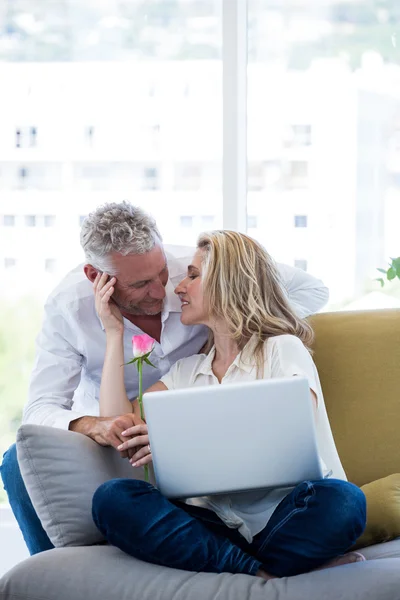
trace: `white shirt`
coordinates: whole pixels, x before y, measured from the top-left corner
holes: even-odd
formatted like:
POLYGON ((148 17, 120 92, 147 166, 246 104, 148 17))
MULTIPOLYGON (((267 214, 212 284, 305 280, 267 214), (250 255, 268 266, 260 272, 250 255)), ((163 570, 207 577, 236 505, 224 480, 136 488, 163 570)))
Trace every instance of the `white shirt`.
MULTIPOLYGON (((86 277, 82 264, 68 274, 50 295, 45 305, 42 329, 37 339, 36 356, 29 389, 28 400, 23 416, 23 422, 68 429, 70 421, 86 415, 99 416, 99 393, 106 346, 105 332, 96 312, 92 285, 86 277)), ((169 280, 166 287, 166 297, 162 314, 162 326, 160 343, 156 342, 151 359, 156 368, 143 365, 143 385, 145 389, 157 381, 170 370, 177 360, 198 353, 207 339, 207 329, 202 326, 185 326, 180 322, 181 306, 179 299, 174 293, 174 288, 185 276, 195 250, 191 248, 165 245, 165 250, 169 271, 169 280)), ((322 308, 328 299, 328 290, 321 281, 298 269, 284 265, 278 265, 284 287, 293 308, 302 317, 312 314, 322 308)), ((132 358, 131 336, 144 333, 128 320, 124 318, 124 349, 125 363, 132 358)), ((138 372, 132 365, 125 368, 125 384, 128 398, 134 399, 138 393, 138 372)))
MULTIPOLYGON (((333 438, 326 410, 317 370, 309 352, 297 337, 290 335, 280 335, 267 340, 264 345, 264 379, 298 376, 302 376, 308 379, 309 385, 317 397, 316 427, 319 452, 326 471, 324 475, 346 480, 346 476, 340 461, 333 438)), ((254 535, 263 530, 278 504, 293 488, 286 487, 267 491, 265 490, 188 499, 187 503, 194 504, 214 511, 228 527, 236 528, 250 544, 254 535)), ((198 386, 220 385, 212 370, 212 363, 215 353, 215 347, 207 356, 203 354, 182 359, 176 362, 169 373, 160 379, 168 389, 173 389, 198 386)), ((237 382, 252 381, 257 379, 257 366, 252 358, 254 341, 251 340, 230 366, 222 380, 221 385, 237 382)))

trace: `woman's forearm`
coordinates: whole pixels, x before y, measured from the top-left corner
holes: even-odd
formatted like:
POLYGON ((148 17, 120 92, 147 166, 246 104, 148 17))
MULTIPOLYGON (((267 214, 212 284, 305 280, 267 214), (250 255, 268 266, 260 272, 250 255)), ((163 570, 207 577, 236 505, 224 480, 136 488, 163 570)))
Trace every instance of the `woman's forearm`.
POLYGON ((123 335, 115 334, 107 335, 106 346, 106 351, 102 374, 100 393, 100 416, 117 416, 132 412, 132 405, 127 396, 124 381, 124 366, 123 335))

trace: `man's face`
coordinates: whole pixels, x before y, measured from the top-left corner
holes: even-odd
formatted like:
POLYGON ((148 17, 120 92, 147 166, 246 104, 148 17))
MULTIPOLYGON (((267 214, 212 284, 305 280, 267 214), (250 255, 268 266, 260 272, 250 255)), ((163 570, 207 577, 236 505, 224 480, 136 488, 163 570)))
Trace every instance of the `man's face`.
POLYGON ((166 293, 165 288, 169 277, 167 262, 162 245, 157 245, 150 251, 143 254, 123 256, 119 254, 112 254, 112 263, 116 273, 117 280, 114 293, 112 297, 122 312, 128 315, 155 315, 161 312, 166 293))

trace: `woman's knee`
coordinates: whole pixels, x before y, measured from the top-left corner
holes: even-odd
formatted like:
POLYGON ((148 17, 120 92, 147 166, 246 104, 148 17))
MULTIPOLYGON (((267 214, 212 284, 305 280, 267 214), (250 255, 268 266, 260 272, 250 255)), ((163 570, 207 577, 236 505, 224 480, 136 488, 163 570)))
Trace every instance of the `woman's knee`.
POLYGON ((92 502, 92 516, 95 523, 102 533, 107 524, 116 519, 124 512, 123 509, 126 505, 132 516, 139 513, 135 509, 135 500, 139 500, 143 495, 149 492, 152 486, 144 481, 127 479, 115 479, 106 482, 99 486, 94 494, 92 502))
POLYGON ((360 488, 350 482, 332 479, 334 480, 324 480, 324 494, 327 504, 326 508, 332 519, 332 523, 336 528, 344 530, 352 537, 356 539, 363 533, 366 523, 366 499, 364 494, 360 488))

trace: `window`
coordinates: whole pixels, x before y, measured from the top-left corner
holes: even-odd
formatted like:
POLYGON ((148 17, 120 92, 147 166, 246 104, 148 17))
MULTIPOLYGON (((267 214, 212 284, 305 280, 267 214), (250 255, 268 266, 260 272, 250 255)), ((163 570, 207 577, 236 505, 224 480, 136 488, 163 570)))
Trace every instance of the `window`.
POLYGON ((56 216, 54 215, 45 215, 44 218, 44 226, 47 227, 54 227, 56 222, 56 216))
POLYGON ((307 228, 308 222, 307 215, 295 215, 294 218, 294 224, 295 228, 307 228))
POLYGON ((17 175, 17 179, 18 187, 23 188, 25 187, 27 183, 28 173, 28 169, 25 167, 19 167, 17 175))
POLYGON ((94 138, 94 132, 95 130, 93 126, 89 126, 85 128, 85 135, 86 143, 90 146, 94 145, 93 144, 94 138))
POLYGON ((15 225, 15 216, 13 215, 4 215, 3 220, 3 225, 6 227, 14 227, 15 225))
POLYGON ((17 127, 15 131, 15 148, 32 148, 37 146, 37 126, 31 126, 29 127, 17 127))
POLYGON ((209 229, 213 228, 215 220, 215 217, 211 215, 201 216, 201 224, 203 228, 209 229))
POLYGON ((15 136, 15 144, 16 148, 20 148, 21 146, 21 131, 20 129, 16 129, 15 136))
MULTIPOLYGON (((18 364, 18 386, 12 377, 5 378, 0 397, 0 456, 15 440, 14 424, 18 422, 25 402, 34 353, 34 341, 41 324, 42 308, 46 298, 60 278, 83 261, 78 228, 85 216, 102 204, 126 199, 154 216, 165 243, 193 246, 198 232, 209 227, 208 216, 215 216, 214 228, 222 227, 222 0, 165 2, 154 0, 144 2, 73 0, 46 3, 46 11, 41 0, 0 0, 1 89, 1 105, 13 108, 0 128, 0 143, 2 147, 0 217, 0 267, 7 276, 7 286, 0 286, 0 299, 3 315, 12 315, 0 324, 0 339, 5 341, 1 364, 18 364), (175 164, 189 164, 200 168, 200 172, 187 173, 182 182, 192 187, 189 194, 175 187, 175 164), (31 21, 42 24, 34 32, 17 23, 22 13, 31 21), (4 270, 4 256, 16 258, 16 268, 4 270), (63 19, 60 15, 73 6, 73 19, 63 19), (7 37, 7 21, 16 33, 7 37), (9 12, 4 26, 4 10, 9 12)), ((0 555, 8 549, 0 522, 0 555)), ((6 501, 6 494, 0 488, 0 504, 6 501)))
POLYGON ((190 190, 195 191, 201 189, 202 179, 202 166, 198 164, 192 163, 187 163, 183 164, 179 164, 175 166, 175 190, 190 190))
POLYGON ((185 228, 189 228, 193 227, 193 217, 191 216, 181 216, 180 219, 180 223, 181 227, 185 228))
POLYGON ((36 147, 37 143, 37 128, 35 127, 31 127, 30 130, 30 147, 36 147))
POLYGON ((56 263, 57 261, 53 258, 46 258, 45 261, 45 271, 49 273, 55 273, 56 269, 56 263))
POLYGON ((248 171, 247 175, 248 179, 248 191, 258 191, 263 189, 265 184, 264 175, 264 167, 263 163, 250 163, 248 166, 248 171))
POLYGON ((25 225, 28 227, 36 227, 37 222, 36 217, 35 215, 26 215, 25 218, 25 225))
POLYGON ((247 215, 247 227, 250 229, 256 229, 257 227, 257 216, 253 215, 247 215))
POLYGON ((6 257, 4 259, 4 268, 7 269, 12 268, 16 266, 16 258, 6 257))
POLYGON ((159 186, 158 179, 158 169, 155 167, 146 167, 143 172, 144 182, 144 189, 149 190, 157 190, 159 186))
POLYGON ((290 125, 289 132, 284 144, 288 147, 302 147, 311 145, 311 125, 290 125))
POLYGON ((308 262, 304 259, 295 259, 294 262, 294 266, 297 268, 307 271, 308 262))

